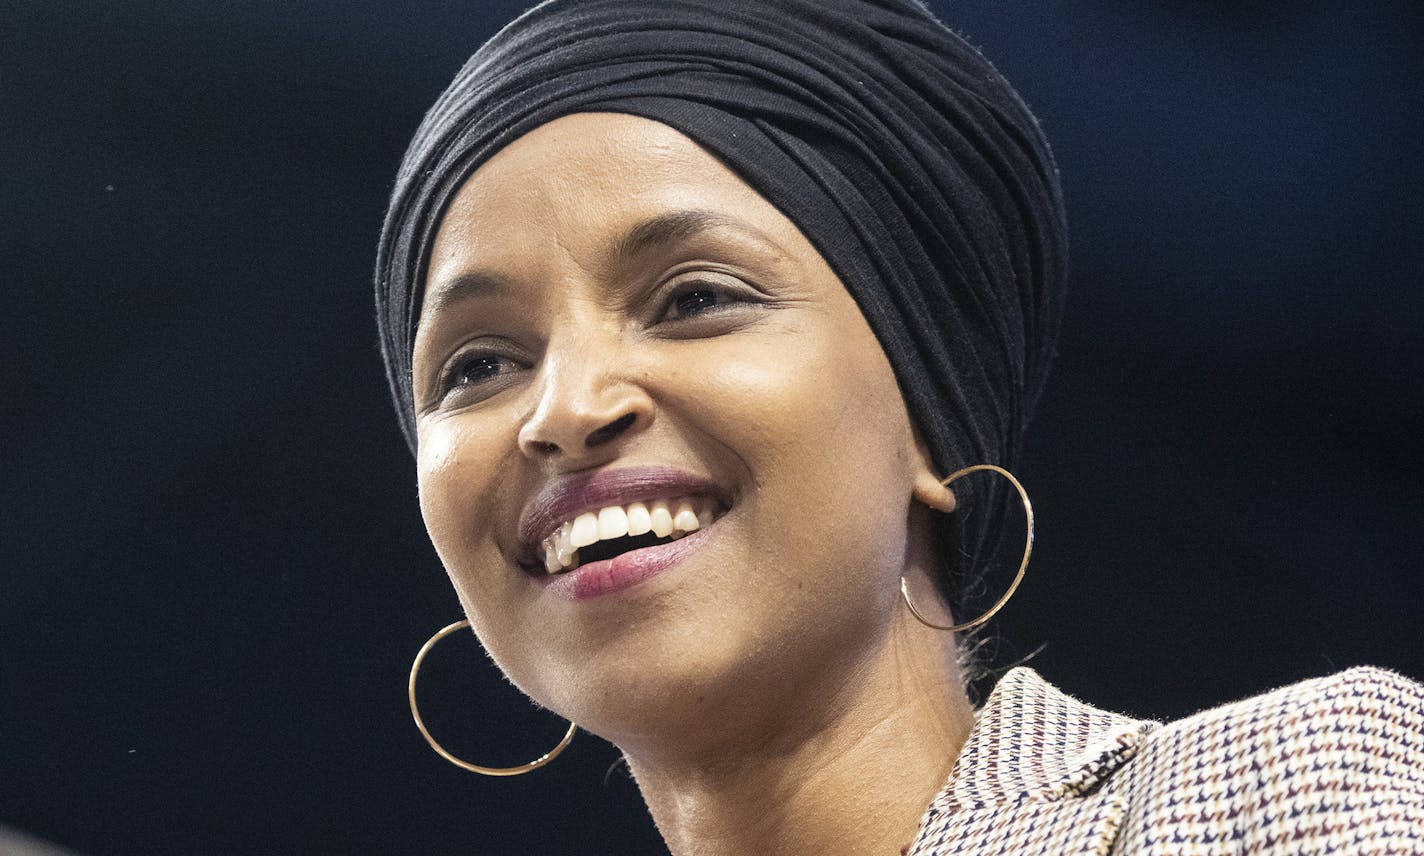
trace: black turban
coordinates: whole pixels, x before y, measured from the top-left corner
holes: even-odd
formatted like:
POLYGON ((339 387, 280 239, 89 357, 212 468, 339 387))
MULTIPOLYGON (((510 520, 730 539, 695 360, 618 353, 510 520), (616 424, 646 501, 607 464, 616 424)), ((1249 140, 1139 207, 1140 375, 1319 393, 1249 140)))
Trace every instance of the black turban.
MULTIPOLYGON (((415 442, 410 360, 430 247, 445 207, 466 178, 499 149, 542 123, 576 112, 618 112, 656 120, 680 131, 714 155, 795 223, 846 285, 887 353, 910 413, 943 472, 981 461, 1011 466, 1052 357, 1067 272, 1065 222, 1055 164, 1037 123, 1012 88, 979 53, 914 0, 550 0, 528 11, 479 49, 429 111, 401 163, 378 249, 376 293, 381 341, 390 384, 408 441, 415 442)), ((972 559, 997 527, 997 513, 952 538, 954 551, 972 559)), ((967 490, 955 485, 963 508, 967 490)))

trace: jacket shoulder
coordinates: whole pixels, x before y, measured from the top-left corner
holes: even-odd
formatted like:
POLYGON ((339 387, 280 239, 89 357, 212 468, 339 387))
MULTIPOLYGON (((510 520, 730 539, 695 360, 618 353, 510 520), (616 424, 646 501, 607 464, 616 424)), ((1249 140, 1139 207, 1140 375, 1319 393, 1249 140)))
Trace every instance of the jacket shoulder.
POLYGON ((1201 848, 1211 852, 1294 853, 1323 852, 1424 852, 1424 687, 1385 669, 1359 667, 1211 709, 1153 731, 1133 764, 1109 786, 1128 798, 1129 810, 1121 841, 1142 851, 1181 852, 1181 848, 1201 848))

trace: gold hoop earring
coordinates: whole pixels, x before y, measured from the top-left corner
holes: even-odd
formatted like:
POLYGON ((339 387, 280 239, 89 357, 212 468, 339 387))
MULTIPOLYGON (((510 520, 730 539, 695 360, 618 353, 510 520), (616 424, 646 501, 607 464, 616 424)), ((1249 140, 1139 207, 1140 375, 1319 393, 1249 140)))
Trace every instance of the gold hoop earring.
POLYGON ((1016 575, 1006 592, 984 613, 970 621, 957 624, 941 625, 930 621, 916 608, 911 599, 906 579, 901 575, 901 591, 903 600, 915 618, 928 627, 938 630, 960 632, 976 627, 990 620, 1013 596, 1023 579, 1029 562, 1034 538, 1034 515, 1027 492, 1017 478, 1004 468, 991 464, 978 464, 960 469, 940 482, 945 488, 962 476, 976 471, 993 471, 1005 477, 1020 494, 1026 517, 1026 539, 1022 559, 1016 575))
POLYGON ((440 745, 430 734, 420 714, 416 699, 416 689, 417 675, 425 657, 437 642, 454 632, 471 626, 468 619, 462 619, 443 628, 426 641, 416 656, 409 675, 408 694, 410 709, 417 727, 432 749, 447 761, 466 770, 488 776, 500 777, 521 775, 542 767, 560 754, 570 743, 577 730, 577 725, 571 722, 567 732, 556 747, 533 761, 513 767, 488 767, 467 762, 454 756, 440 745))

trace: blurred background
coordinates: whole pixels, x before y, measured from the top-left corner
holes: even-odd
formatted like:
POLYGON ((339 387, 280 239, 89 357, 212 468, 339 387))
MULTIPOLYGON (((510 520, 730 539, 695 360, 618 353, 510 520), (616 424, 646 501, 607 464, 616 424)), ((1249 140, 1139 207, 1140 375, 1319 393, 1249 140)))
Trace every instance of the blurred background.
MULTIPOLYGON (((584 734, 554 766, 517 780, 487 780, 450 767, 425 746, 406 713, 405 676, 419 644, 460 612, 419 521, 411 462, 386 399, 370 299, 375 241, 396 164, 422 113, 476 46, 525 4, 513 2, 18 2, 0 20, 0 268, 6 277, 0 339, 0 822, 80 853, 660 853, 657 836, 614 749, 584 734)), ((1424 678, 1424 380, 1424 137, 1424 7, 1417 3, 964 2, 931 4, 997 63, 1039 115, 1061 161, 1073 230, 1074 286, 1059 360, 1021 473, 1040 516, 1035 564, 984 648, 1000 667, 1026 657, 1054 683, 1103 707, 1161 719, 1363 662, 1424 678)), ((467 639, 439 647, 421 681, 432 727, 455 750, 494 764, 523 762, 557 741, 562 723, 530 709, 467 639)))

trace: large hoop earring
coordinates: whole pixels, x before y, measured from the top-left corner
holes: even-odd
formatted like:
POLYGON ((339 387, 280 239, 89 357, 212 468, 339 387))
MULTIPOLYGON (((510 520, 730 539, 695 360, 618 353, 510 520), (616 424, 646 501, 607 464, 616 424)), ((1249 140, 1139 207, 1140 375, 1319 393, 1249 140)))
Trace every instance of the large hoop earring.
POLYGON ((417 675, 425 657, 435 644, 445 637, 459 630, 472 627, 468 619, 462 619, 443 628, 426 641, 415 657, 409 676, 408 695, 410 709, 419 731, 435 752, 451 763, 466 770, 487 776, 502 777, 521 775, 542 767, 554 759, 569 745, 577 730, 577 725, 571 721, 567 732, 559 743, 550 751, 530 762, 512 767, 488 767, 465 761, 452 755, 432 737, 421 717, 416 700, 416 689, 417 675))
POLYGON ((925 617, 912 602, 904 575, 900 579, 902 598, 912 614, 923 624, 933 629, 952 632, 961 632, 978 626, 990 620, 1013 596, 1023 579, 1030 559, 1034 537, 1034 515, 1028 494, 1017 478, 1004 468, 991 464, 979 464, 960 469, 940 482, 945 488, 962 476, 976 471, 993 471, 1005 477, 1019 493, 1026 516, 1026 538, 1022 559, 1016 575, 1006 592, 985 612, 973 620, 957 624, 944 625, 936 624, 925 617))

